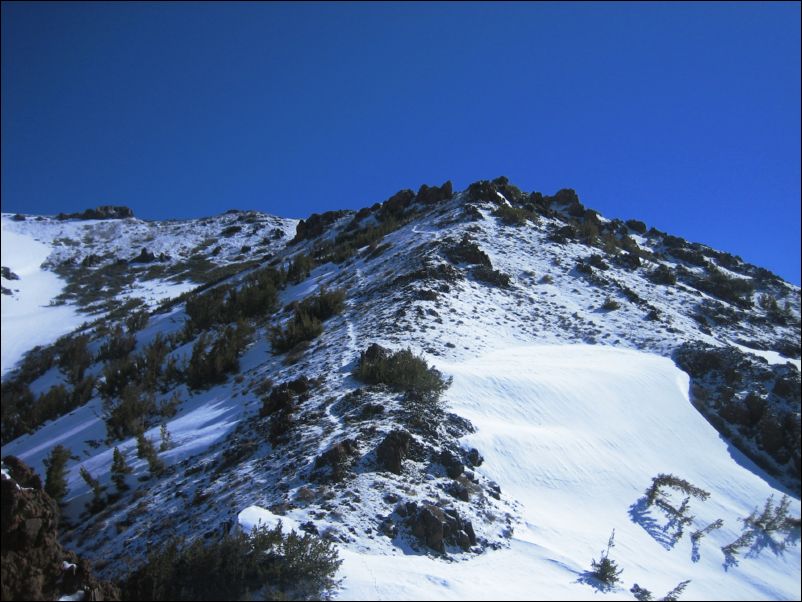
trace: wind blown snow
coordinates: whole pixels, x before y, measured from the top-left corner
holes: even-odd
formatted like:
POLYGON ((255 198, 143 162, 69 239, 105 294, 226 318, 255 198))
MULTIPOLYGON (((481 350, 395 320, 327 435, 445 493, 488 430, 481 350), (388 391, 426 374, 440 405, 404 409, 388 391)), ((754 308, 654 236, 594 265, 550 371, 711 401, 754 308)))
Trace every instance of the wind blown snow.
MULTIPOLYGON (((737 566, 726 567, 721 548, 740 534, 740 521, 772 494, 778 499, 784 493, 745 467, 751 462, 724 441, 688 401, 688 377, 666 358, 636 351, 587 345, 509 347, 462 363, 437 362, 439 368, 455 378, 448 394, 454 410, 472 421, 478 431, 464 439, 465 446, 478 448, 486 459, 479 471, 499 482, 503 493, 521 502, 521 518, 508 549, 488 552, 470 561, 455 563, 411 555, 384 556, 344 549, 340 599, 589 599, 591 595, 614 599, 631 599, 629 589, 634 582, 659 594, 690 578, 687 599, 800 599, 800 558, 798 545, 775 555, 767 549, 752 549, 737 566), (725 525, 693 546, 687 534, 672 546, 664 530, 666 519, 658 512, 646 512, 636 504, 657 473, 673 473, 712 493, 709 500, 693 502, 694 530, 722 517, 725 525), (592 558, 598 559, 614 527, 617 543, 609 554, 623 569, 622 586, 610 592, 598 591, 585 582, 592 558)), ((798 515, 799 503, 794 499, 793 512, 798 515)))

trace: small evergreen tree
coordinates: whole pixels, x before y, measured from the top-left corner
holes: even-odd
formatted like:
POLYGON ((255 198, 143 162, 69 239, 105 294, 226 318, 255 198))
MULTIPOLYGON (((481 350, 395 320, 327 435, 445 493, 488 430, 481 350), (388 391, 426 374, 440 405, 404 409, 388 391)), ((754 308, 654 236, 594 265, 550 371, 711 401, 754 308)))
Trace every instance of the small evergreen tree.
POLYGON ((681 582, 661 599, 666 602, 674 602, 678 601, 680 596, 690 582, 690 580, 686 580, 681 582))
POLYGON ((148 462, 150 473, 155 476, 159 476, 164 473, 165 468, 164 463, 159 459, 153 443, 145 436, 144 432, 140 432, 137 436, 137 455, 148 462))
POLYGON ((66 495, 68 490, 65 474, 66 463, 70 458, 70 450, 62 445, 57 445, 51 452, 49 456, 44 459, 44 465, 46 469, 45 492, 60 504, 66 495))
POLYGON ((91 512, 95 512, 103 506, 103 488, 100 484, 99 480, 92 476, 90 472, 83 466, 80 466, 80 473, 81 476, 93 492, 93 498, 91 502, 87 504, 87 506, 91 512))
POLYGON ((601 552, 601 556, 598 562, 594 559, 592 561, 592 575, 610 589, 620 581, 619 577, 623 570, 617 567, 617 563, 609 558, 610 549, 615 546, 614 541, 615 530, 613 530, 609 539, 607 549, 601 552))
POLYGON ((171 435, 167 428, 166 424, 162 423, 160 430, 160 441, 161 439, 159 450, 161 452, 168 450, 172 447, 171 435))
POLYGON ((115 446, 113 454, 113 461, 111 469, 111 478, 119 492, 123 492, 129 488, 126 482, 126 475, 132 473, 132 468, 128 465, 122 452, 115 446))

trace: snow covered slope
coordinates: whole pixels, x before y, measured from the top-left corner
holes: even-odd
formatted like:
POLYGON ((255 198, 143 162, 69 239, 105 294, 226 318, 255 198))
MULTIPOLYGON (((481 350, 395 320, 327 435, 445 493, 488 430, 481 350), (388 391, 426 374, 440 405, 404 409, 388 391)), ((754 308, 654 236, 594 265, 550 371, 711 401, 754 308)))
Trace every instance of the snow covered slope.
POLYGON ((258 252, 263 255, 273 253, 293 234, 297 220, 278 218, 256 212, 235 211, 217 217, 194 220, 150 222, 132 218, 100 220, 64 220, 50 217, 2 215, 2 262, 18 279, 7 279, 4 271, 3 288, 11 294, 2 294, 2 372, 4 376, 33 346, 49 344, 87 322, 102 318, 118 307, 152 310, 160 303, 176 297, 203 283, 214 268, 235 267, 249 259, 242 253, 258 252), (144 249, 154 256, 153 260, 140 262, 137 256, 144 249))
POLYGON ((37 345, 50 344, 60 336, 77 328, 84 320, 73 306, 49 306, 50 302, 60 293, 65 283, 56 274, 42 269, 41 265, 49 255, 52 248, 27 236, 6 229, 7 220, 2 218, 2 265, 9 268, 15 279, 2 278, 4 288, 8 287, 14 293, 1 295, 0 326, 2 330, 2 353, 0 357, 0 371, 3 375, 15 365, 25 352, 37 345))

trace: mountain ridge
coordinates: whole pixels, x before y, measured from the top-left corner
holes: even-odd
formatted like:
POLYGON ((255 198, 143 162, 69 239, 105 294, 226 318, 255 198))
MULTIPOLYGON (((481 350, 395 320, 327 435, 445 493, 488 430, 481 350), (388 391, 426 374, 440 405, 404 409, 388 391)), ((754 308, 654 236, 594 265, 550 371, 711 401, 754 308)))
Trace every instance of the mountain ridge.
MULTIPOLYGON (((115 441, 105 441, 109 412, 123 403, 123 389, 109 391, 112 366, 135 365, 133 379, 145 383, 145 356, 160 336, 166 341, 151 393, 161 408, 176 394, 177 414, 150 415, 142 426, 152 439, 162 418, 177 444, 164 452, 168 476, 151 479, 140 501, 117 500, 87 525, 75 525, 68 537, 82 553, 108 559, 99 571, 111 574, 123 540, 129 553, 166 537, 158 517, 190 520, 189 533, 212 533, 222 517, 254 504, 307 518, 295 520, 350 548, 391 551, 398 546, 462 558, 507 546, 518 516, 517 505, 482 470, 481 451, 460 444, 474 427, 435 400, 417 399, 419 388, 404 389, 390 381, 365 382, 358 368, 371 357, 388 361, 407 347, 426 362, 463 362, 495 350, 530 344, 597 344, 641 350, 676 359, 691 375, 692 402, 727 437, 782 481, 789 492, 799 488, 799 392, 799 289, 736 257, 647 228, 642 222, 609 220, 584 207, 569 188, 551 196, 523 193, 503 178, 475 183, 456 195, 449 184, 404 191, 359 212, 329 212, 298 221, 293 240, 285 227, 271 256, 249 264, 237 232, 222 233, 240 224, 215 222, 209 226, 232 243, 220 251, 239 272, 210 279, 203 291, 187 292, 117 332, 97 324, 84 330, 90 359, 82 371, 96 379, 83 403, 34 434, 4 442, 4 449, 37 467, 55 441, 71 442, 92 474, 107 475, 115 441), (194 391, 181 380, 193 361, 229 353, 214 343, 238 337, 245 341, 234 353, 238 369, 222 369, 222 383, 199 383, 194 391), (392 471, 381 457, 400 458, 401 476, 392 471), (135 339, 116 354, 111 342, 135 339), (277 341, 287 341, 288 352, 277 353, 277 341), (414 418, 425 407, 430 424, 414 418), (338 307, 329 315, 320 308, 328 302, 338 307), (340 304, 325 295, 344 291, 340 304), (270 485, 271 493, 258 493, 258 484, 270 485), (383 496, 368 493, 379 485, 386 490, 383 496), (170 357, 177 372, 167 378, 170 357), (734 377, 727 365, 741 363, 734 377), (261 299, 254 310, 247 298, 261 299)), ((85 378, 66 378, 72 365, 64 344, 21 379, 26 366, 4 379, 4 402, 12 397, 10 382, 24 385, 40 396, 61 385, 76 391, 85 378)), ((67 514, 77 518, 88 496, 73 465, 67 514)), ((135 443, 129 434, 116 444, 131 453, 135 443)), ((94 254, 83 248, 73 267, 94 254)), ((137 475, 147 477, 145 462, 137 462, 137 475)), ((164 252, 154 243, 145 258, 164 252)))

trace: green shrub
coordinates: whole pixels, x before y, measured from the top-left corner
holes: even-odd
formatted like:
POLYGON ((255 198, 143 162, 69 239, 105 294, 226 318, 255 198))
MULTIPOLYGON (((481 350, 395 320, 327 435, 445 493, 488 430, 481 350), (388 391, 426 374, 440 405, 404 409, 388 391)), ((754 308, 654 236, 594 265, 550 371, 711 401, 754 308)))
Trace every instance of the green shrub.
POLYGON ((126 476, 132 472, 132 468, 128 465, 122 452, 115 446, 113 453, 113 461, 111 469, 111 479, 115 484, 117 491, 121 493, 129 488, 126 482, 126 476))
POLYGON ((601 309, 608 311, 613 311, 618 309, 622 306, 616 300, 608 296, 605 300, 601 306, 601 309))
POLYGON ((153 444, 145 435, 141 430, 137 435, 137 456, 147 461, 151 475, 156 476, 161 476, 165 471, 165 466, 163 462, 158 456, 155 448, 153 444))
POLYGON ((505 204, 501 204, 493 211, 493 215, 501 220, 505 225, 520 226, 526 225, 527 221, 537 222, 537 214, 530 210, 525 208, 515 207, 505 204))
POLYGON ((427 395, 438 399, 450 384, 450 380, 443 377, 441 373, 434 367, 429 367, 424 359, 414 355, 410 349, 393 352, 377 344, 373 344, 362 353, 354 372, 354 377, 368 384, 384 384, 397 391, 414 392, 427 395))
POLYGON ((109 360, 117 360, 127 357, 136 345, 136 339, 133 335, 124 332, 122 327, 119 322, 109 334, 107 339, 100 348, 97 359, 98 361, 109 360))
POLYGON ((308 277, 311 271, 315 267, 315 263, 314 259, 307 255, 302 253, 298 253, 291 262, 287 270, 287 278, 289 282, 296 284, 302 281, 308 277))
POLYGON ((143 431, 157 415, 157 407, 152 393, 145 392, 138 386, 134 384, 127 384, 116 402, 110 399, 105 400, 103 416, 106 427, 107 437, 111 440, 123 439, 143 431))
POLYGON ((227 374, 239 371, 239 356, 248 344, 255 329, 245 322, 240 321, 235 327, 227 326, 210 345, 208 336, 205 332, 195 343, 186 372, 187 385, 191 388, 198 389, 214 384, 219 384, 225 381, 227 374))
POLYGON ((308 297, 296 305, 293 316, 283 328, 275 328, 272 333, 271 338, 274 353, 283 353, 292 349, 301 343, 312 341, 323 333, 323 326, 322 322, 341 312, 344 307, 345 291, 341 289, 330 291, 322 288, 318 294, 308 297))
POLYGON ((640 234, 645 234, 647 229, 646 223, 638 220, 630 219, 625 222, 626 226, 631 230, 640 234))
POLYGON ((334 545, 308 534, 300 535, 293 531, 285 535, 279 524, 274 530, 261 526, 248 535, 240 533, 223 535, 219 540, 209 543, 198 540, 186 546, 182 540, 173 539, 159 550, 150 553, 145 564, 130 575, 122 586, 123 600, 230 600, 253 599, 281 600, 288 599, 305 600, 328 599, 338 585, 335 576, 341 563, 334 545))
POLYGON ((648 274, 648 278, 653 284, 672 285, 676 284, 676 275, 674 271, 664 264, 660 264, 653 271, 648 274))
POLYGON ((484 251, 475 243, 470 238, 466 232, 459 243, 450 247, 445 250, 445 254, 452 263, 465 263, 475 265, 482 265, 492 270, 492 265, 490 259, 484 251))
POLYGON ((76 383, 82 380, 85 371, 92 362, 92 356, 87 347, 89 340, 88 335, 79 335, 70 337, 63 337, 56 341, 55 346, 58 356, 58 366, 65 375, 70 383, 76 383))

